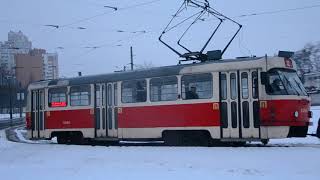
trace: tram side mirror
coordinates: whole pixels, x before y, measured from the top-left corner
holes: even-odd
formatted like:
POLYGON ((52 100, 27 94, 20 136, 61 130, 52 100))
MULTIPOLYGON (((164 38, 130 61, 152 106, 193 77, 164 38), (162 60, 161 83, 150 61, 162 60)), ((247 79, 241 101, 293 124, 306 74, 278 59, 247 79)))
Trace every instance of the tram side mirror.
POLYGON ((267 73, 265 72, 261 72, 260 74, 261 80, 261 84, 264 85, 267 83, 267 73))

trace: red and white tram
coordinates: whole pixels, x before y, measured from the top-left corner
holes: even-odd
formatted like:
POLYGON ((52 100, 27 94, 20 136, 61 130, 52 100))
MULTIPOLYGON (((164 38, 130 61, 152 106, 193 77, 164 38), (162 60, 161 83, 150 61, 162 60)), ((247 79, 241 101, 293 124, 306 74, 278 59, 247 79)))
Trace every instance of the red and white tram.
POLYGON ((210 61, 201 63, 169 66, 143 70, 120 72, 115 73, 46 81, 41 81, 30 84, 29 88, 26 119, 29 138, 34 139, 42 138, 47 139, 57 137, 59 143, 78 143, 85 139, 114 141, 127 140, 163 140, 169 144, 177 144, 182 142, 200 142, 205 145, 213 140, 234 142, 261 141, 265 143, 271 138, 305 137, 310 124, 309 120, 311 116, 310 107, 310 100, 296 72, 296 63, 289 58, 283 57, 269 57, 265 57, 210 61))

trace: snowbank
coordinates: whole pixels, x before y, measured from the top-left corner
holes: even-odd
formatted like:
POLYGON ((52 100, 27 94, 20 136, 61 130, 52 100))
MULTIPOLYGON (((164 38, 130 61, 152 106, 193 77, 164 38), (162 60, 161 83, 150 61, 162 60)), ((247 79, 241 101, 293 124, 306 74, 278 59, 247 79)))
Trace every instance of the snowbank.
POLYGON ((112 179, 116 180, 131 179, 173 180, 180 179, 192 180, 197 179, 263 179, 267 180, 274 179, 318 179, 320 174, 318 168, 320 160, 320 149, 312 147, 252 147, 248 148, 218 147, 204 148, 206 147, 114 147, 92 146, 83 146, 48 144, 37 144, 15 143, 8 142, 3 135, 3 131, 1 131, 0 144, 0 169, 1 179, 44 179, 48 180, 65 179, 75 179, 79 180, 92 179, 112 179))
MULTIPOLYGON (((18 180, 33 179, 44 179, 48 180, 67 179, 75 179, 79 180, 94 179, 111 179, 115 180, 132 179, 146 180, 150 179, 155 180, 174 180, 181 179, 188 180, 201 179, 205 180, 222 179, 239 179, 254 180, 258 179, 267 180, 281 180, 288 179, 292 180, 311 179, 319 179, 320 175, 319 167, 320 161, 320 141, 313 137, 298 139, 305 143, 298 142, 297 138, 280 140, 284 142, 271 142, 273 143, 294 145, 295 143, 299 146, 263 147, 212 147, 208 148, 204 147, 115 147, 93 146, 82 146, 50 144, 38 144, 18 143, 8 142, 4 135, 4 131, 0 131, 0 169, 1 179, 14 179, 18 180)), ((315 123, 319 116, 320 107, 313 107, 315 123)), ((25 131, 20 129, 19 131, 21 136, 25 131)))
MULTIPOLYGON (((0 114, 0 121, 3 120, 9 120, 10 118, 10 114, 0 114)), ((18 114, 14 114, 12 115, 14 119, 15 118, 19 118, 20 116, 19 112, 18 114)), ((25 115, 23 112, 22 117, 25 117, 25 115)))

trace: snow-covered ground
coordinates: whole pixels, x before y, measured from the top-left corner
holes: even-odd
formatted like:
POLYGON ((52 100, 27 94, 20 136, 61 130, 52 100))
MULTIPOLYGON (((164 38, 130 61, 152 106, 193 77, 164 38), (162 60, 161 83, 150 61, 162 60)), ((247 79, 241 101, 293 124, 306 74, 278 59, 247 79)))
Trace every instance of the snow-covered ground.
MULTIPOLYGON (((4 131, 0 131, 0 178, 4 180, 11 179, 44 179, 48 180, 67 179, 75 179, 79 180, 88 179, 111 179, 115 180, 132 179, 167 179, 206 179, 210 180, 215 179, 221 180, 228 179, 263 179, 267 180, 274 179, 289 179, 293 180, 310 179, 320 179, 320 140, 314 137, 298 139, 298 138, 271 141, 271 145, 283 145, 278 147, 204 147, 118 147, 61 145, 46 143, 30 144, 9 142, 5 137, 4 131)), ((314 121, 318 119, 320 115, 320 107, 313 107, 314 115, 314 121)))
MULTIPOLYGON (((0 114, 0 122, 2 120, 6 120, 10 119, 10 114, 0 114)), ((19 118, 20 116, 20 115, 18 112, 17 114, 13 114, 12 117, 15 118, 19 118)), ((22 116, 24 117, 25 115, 23 112, 22 116)))

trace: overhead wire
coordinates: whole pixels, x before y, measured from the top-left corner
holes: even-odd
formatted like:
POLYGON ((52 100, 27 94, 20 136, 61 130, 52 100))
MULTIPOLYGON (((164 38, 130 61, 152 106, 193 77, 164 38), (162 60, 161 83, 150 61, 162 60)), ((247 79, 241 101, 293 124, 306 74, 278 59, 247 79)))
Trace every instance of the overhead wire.
POLYGON ((106 43, 95 46, 86 46, 82 48, 86 49, 90 49, 87 51, 86 51, 83 53, 72 58, 76 59, 80 57, 86 56, 87 55, 97 50, 108 47, 118 47, 123 45, 118 43, 125 41, 126 40, 130 40, 136 38, 141 35, 145 33, 138 33, 140 34, 135 34, 131 36, 126 37, 119 40, 117 40, 111 43, 106 43))
MULTIPOLYGON (((70 23, 65 24, 60 26, 61 28, 66 27, 83 22, 88 21, 95 18, 109 14, 113 13, 117 11, 119 11, 135 8, 151 4, 155 3, 161 0, 153 0, 151 1, 145 2, 136 4, 129 6, 121 8, 113 7, 111 8, 117 8, 117 10, 115 11, 109 12, 109 11, 101 13, 88 17, 74 21, 70 23)), ((107 6, 110 7, 112 6, 107 6)))
POLYGON ((313 5, 301 7, 293 8, 279 10, 269 11, 254 13, 249 14, 245 14, 237 16, 232 17, 234 18, 245 17, 255 16, 264 15, 271 14, 275 14, 284 12, 295 11, 299 10, 308 9, 320 7, 320 4, 316 5, 313 5))
MULTIPOLYGON (((245 14, 232 17, 233 18, 238 18, 247 17, 264 15, 281 13, 286 12, 302 10, 307 9, 315 8, 319 8, 320 6, 320 4, 315 4, 317 5, 313 5, 300 7, 285 9, 278 10, 268 11, 253 13, 245 14)), ((59 28, 61 27, 65 27, 72 28, 70 26, 78 23, 88 21, 95 18, 101 16, 105 16, 103 15, 114 13, 114 11, 111 12, 107 11, 109 12, 104 12, 96 15, 81 19, 75 21, 70 23, 59 26, 59 28)), ((132 5, 120 8, 118 8, 119 12, 121 10, 125 10, 138 7, 147 5, 155 3, 161 1, 159 0, 151 0, 153 1, 149 1, 132 5)), ((45 26, 45 24, 36 24, 23 22, 21 23, 13 23, 16 24, 24 24, 36 26, 45 26)), ((12 22, 8 20, 0 19, 0 23, 3 22, 7 23, 8 22, 12 22)), ((208 19, 207 19, 205 20, 210 20, 208 19)))
POLYGON ((155 3, 160 1, 162 0, 153 0, 151 1, 140 3, 133 5, 121 8, 119 8, 119 10, 123 10, 130 9, 143 6, 155 3))

